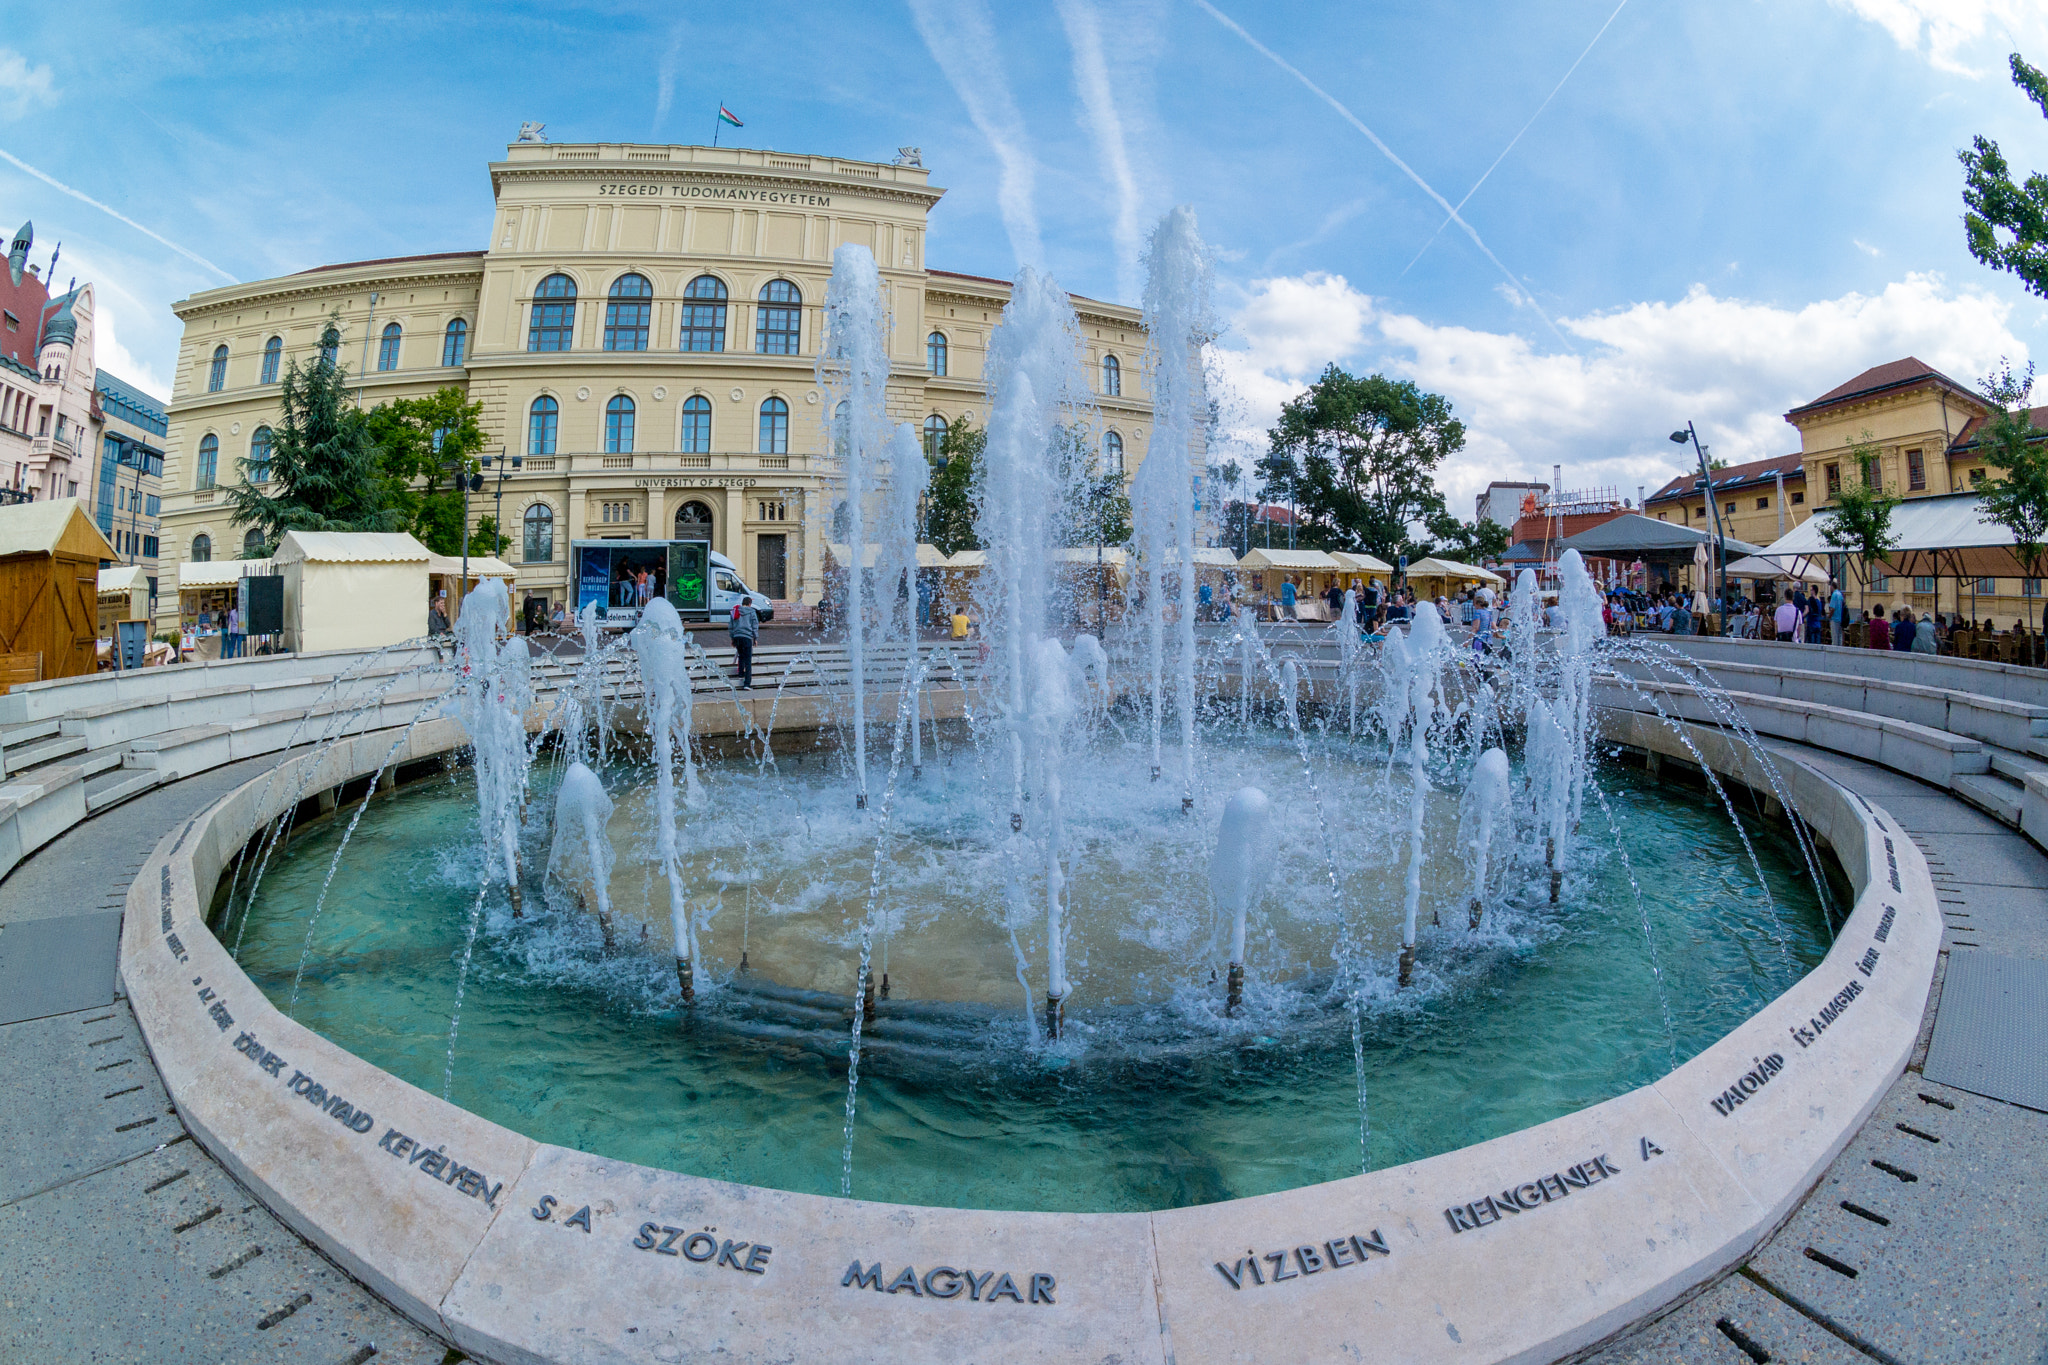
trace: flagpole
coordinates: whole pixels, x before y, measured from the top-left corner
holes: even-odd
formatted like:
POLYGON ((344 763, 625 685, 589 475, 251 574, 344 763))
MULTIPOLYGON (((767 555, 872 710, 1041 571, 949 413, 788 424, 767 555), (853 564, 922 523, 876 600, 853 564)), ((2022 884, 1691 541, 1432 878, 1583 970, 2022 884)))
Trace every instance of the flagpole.
POLYGON ((721 102, 719 106, 720 113, 715 113, 714 118, 714 134, 713 145, 715 149, 718 145, 718 138, 722 121, 721 113, 724 107, 721 102))

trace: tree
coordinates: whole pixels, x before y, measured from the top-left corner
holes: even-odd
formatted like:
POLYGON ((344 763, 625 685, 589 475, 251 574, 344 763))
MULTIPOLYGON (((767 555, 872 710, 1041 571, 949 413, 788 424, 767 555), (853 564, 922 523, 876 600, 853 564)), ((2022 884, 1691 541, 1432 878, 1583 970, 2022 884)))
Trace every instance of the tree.
POLYGON ((975 530, 974 488, 976 480, 976 468, 986 445, 986 431, 962 419, 949 426, 940 444, 931 475, 926 507, 926 539, 942 552, 950 555, 964 549, 982 548, 975 530))
MULTIPOLYGON (((1997 142, 1978 134, 1969 149, 1957 153, 1965 170, 1964 221, 1969 251, 1982 264, 2017 275, 2031 292, 2048 297, 2048 176, 2036 172, 2017 185, 1997 142)), ((2048 77, 2014 53, 2009 57, 2013 82, 2048 116, 2048 77)))
POLYGON ((1464 429, 1444 397, 1377 373, 1360 379, 1331 364, 1309 390, 1284 406, 1279 424, 1269 432, 1270 453, 1260 464, 1301 469, 1295 493, 1301 535, 1309 545, 1327 549, 1362 549, 1390 562, 1412 544, 1411 527, 1445 511, 1443 500, 1432 479, 1433 471, 1464 444, 1464 429))
POLYGON ((1423 555, 1438 554, 1457 562, 1476 564, 1483 559, 1503 555, 1509 546, 1509 528, 1489 518, 1482 518, 1472 523, 1463 523, 1446 510, 1430 514, 1425 521, 1425 528, 1433 543, 1413 547, 1423 555))
POLYGON ((392 531, 400 528, 401 514, 390 505, 388 483, 379 474, 378 448, 366 415, 348 401, 345 368, 327 357, 330 344, 338 345, 338 328, 330 320, 318 358, 302 364, 297 358, 290 363, 281 386, 280 417, 273 429, 267 483, 250 483, 251 462, 245 456, 240 462, 243 478, 225 491, 234 521, 260 531, 261 555, 271 554, 288 531, 392 531))
MULTIPOLYGON (((398 399, 378 406, 368 414, 369 429, 379 449, 378 472, 385 484, 384 501, 399 512, 400 528, 411 533, 434 553, 452 555, 462 552, 464 500, 456 477, 476 474, 485 437, 480 421, 482 404, 467 402, 463 390, 449 385, 426 397, 398 399)), ((484 537, 480 527, 470 534, 471 553, 494 553, 510 542, 497 535, 494 521, 491 536, 484 537), (494 548, 478 550, 480 542, 494 548)))
POLYGON ((1866 430, 1850 450, 1850 461, 1860 474, 1853 483, 1845 479, 1828 506, 1818 513, 1823 541, 1835 550, 1857 555, 1866 583, 1869 565, 1880 563, 1897 548, 1897 538, 1891 526, 1892 513, 1902 500, 1882 486, 1880 470, 1880 452, 1872 435, 1866 430))
POLYGON ((2014 552, 2029 578, 2041 578, 2044 553, 2048 553, 2048 443, 2048 433, 2033 425, 2027 402, 2035 372, 2031 363, 2022 377, 2014 375, 2008 362, 2001 362, 2000 369, 1980 382, 1982 391, 1996 413, 1982 428, 1977 443, 1979 455, 2003 475, 1979 488, 1980 521, 2005 527, 2014 536, 2014 552))

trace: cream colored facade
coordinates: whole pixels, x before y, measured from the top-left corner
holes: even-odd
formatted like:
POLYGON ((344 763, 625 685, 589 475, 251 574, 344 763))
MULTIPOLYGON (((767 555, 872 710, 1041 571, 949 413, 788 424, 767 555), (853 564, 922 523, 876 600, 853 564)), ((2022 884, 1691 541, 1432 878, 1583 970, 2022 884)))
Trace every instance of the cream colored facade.
MULTIPOLYGON (((982 359, 1010 290, 1006 282, 931 270, 924 261, 928 219, 942 194, 920 166, 709 147, 517 143, 489 168, 497 206, 484 250, 340 265, 196 294, 175 306, 185 326, 170 409, 162 552, 167 574, 205 536, 215 559, 239 555, 245 531, 230 522, 221 489, 207 487, 198 456, 209 436, 217 447, 215 483, 236 482, 256 431, 277 419, 278 384, 264 372, 264 350, 274 336, 285 359, 312 356, 330 314, 339 314, 341 358, 366 407, 456 384, 482 405, 490 451, 523 456, 524 466, 503 481, 503 522, 519 572, 514 595, 573 601, 568 548, 572 539, 669 537, 683 508, 710 513, 713 541, 761 591, 780 558, 785 599, 819 600, 836 478, 824 453, 828 399, 815 380, 816 353, 833 250, 850 241, 874 250, 892 317, 889 413, 902 422, 986 420, 982 359), (646 350, 606 349, 611 290, 631 275, 652 286, 646 350), (724 288, 723 351, 681 350, 687 289, 706 276, 724 288), (575 284, 567 349, 534 350, 536 291, 555 275, 575 284), (800 333, 794 354, 763 354, 756 328, 769 286, 800 297, 800 333), (631 449, 608 449, 607 410, 621 398, 633 409, 631 449), (786 447, 762 439, 762 407, 773 399, 788 407, 786 447), (691 440, 684 409, 695 398, 710 406, 708 444, 691 440), (552 524, 547 556, 527 558, 528 514, 552 524), (534 439, 535 403, 556 405, 553 442, 534 439), (461 363, 446 366, 449 327, 465 331, 461 363), (945 375, 931 371, 928 339, 945 337, 945 375), (386 329, 399 327, 394 366, 382 370, 386 329), (210 389, 213 356, 227 347, 225 383, 210 389)), ((1120 439, 1127 479, 1143 458, 1151 423, 1143 376, 1145 338, 1138 310, 1075 297, 1102 433, 1120 439), (1107 394, 1106 359, 1115 358, 1121 393, 1107 394)), ((472 503, 472 521, 495 510, 496 468, 472 503)))
MULTIPOLYGON (((1966 491, 2000 475, 1975 450, 1976 426, 1991 415, 1991 407, 1975 393, 1913 358, 1872 368, 1819 399, 1785 415, 1800 433, 1808 502, 1822 512, 1841 486, 1862 480, 1853 448, 1863 443, 1879 451, 1873 475, 1882 486, 1906 500, 1966 491)), ((2025 593, 2022 578, 2007 576, 1985 581, 1877 575, 1869 582, 1852 569, 1843 585, 1854 608, 1910 606, 1915 612, 1959 613, 1976 620, 1990 619, 2002 627, 2040 620, 2040 598, 2025 593)))

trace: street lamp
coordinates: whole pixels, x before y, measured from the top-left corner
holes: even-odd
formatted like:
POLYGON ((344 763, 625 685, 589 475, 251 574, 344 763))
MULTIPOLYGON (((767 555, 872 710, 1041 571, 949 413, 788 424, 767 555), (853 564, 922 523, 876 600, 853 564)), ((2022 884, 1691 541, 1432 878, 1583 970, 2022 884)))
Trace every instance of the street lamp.
POLYGON ((1673 443, 1683 445, 1690 442, 1695 449, 1712 518, 1715 546, 1714 605, 1725 615, 1725 534, 1722 527, 1719 503, 1712 481, 1704 448, 1699 442, 1693 424, 1689 421, 1684 429, 1673 431, 1669 438, 1673 443))

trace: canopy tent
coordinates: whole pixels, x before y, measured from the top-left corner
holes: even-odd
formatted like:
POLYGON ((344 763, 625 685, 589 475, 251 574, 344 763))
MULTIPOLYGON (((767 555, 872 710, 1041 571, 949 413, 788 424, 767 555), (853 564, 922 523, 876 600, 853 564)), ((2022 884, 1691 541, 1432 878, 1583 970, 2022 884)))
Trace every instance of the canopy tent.
MULTIPOLYGON (((1714 537, 1705 531, 1632 513, 1626 513, 1560 541, 1559 550, 1577 550, 1581 555, 1612 559, 1643 559, 1669 563, 1690 561, 1697 546, 1707 544, 1711 555, 1714 537)), ((1745 556, 1764 553, 1762 548, 1728 536, 1719 540, 1726 553, 1745 556)))
POLYGON ((150 615, 150 591, 146 571, 139 564, 100 569, 97 576, 98 632, 101 637, 112 637, 114 622, 148 619, 150 615))
POLYGON ((95 672, 98 623, 97 583, 100 561, 119 559, 116 551, 75 497, 0 507, 0 670, 8 682, 75 676, 95 672))
POLYGON ((1329 554, 1320 550, 1259 548, 1255 547, 1237 561, 1238 567, 1249 571, 1260 572, 1275 570, 1285 573, 1304 573, 1327 574, 1338 571, 1342 566, 1329 554))
MULTIPOLYGON (((1884 561, 1891 572, 1909 576, 1952 576, 1966 578, 2025 577, 2029 569, 2018 556, 2010 529, 1982 519, 1982 499, 1973 492, 1904 500, 1892 510, 1891 527, 1897 547, 1884 561)), ((1849 551, 1828 542, 1819 516, 1813 516, 1787 532, 1764 551, 1773 559, 1800 558, 1825 562, 1830 555, 1849 551)))
MULTIPOLYGON (((919 569, 934 569, 948 566, 948 558, 935 545, 920 542, 916 547, 916 564, 919 569)), ((845 543, 828 543, 826 549, 833 562, 843 566, 850 562, 851 555, 850 546, 845 543)), ((873 568, 878 562, 883 548, 879 543, 867 542, 863 546, 862 565, 864 569, 873 568)))
POLYGON ((1335 561, 1340 571, 1348 575, 1393 575, 1393 567, 1371 555, 1358 552, 1330 552, 1331 558, 1335 561))
POLYGON ((272 572, 275 561, 267 559, 191 562, 183 562, 177 565, 177 589, 181 594, 188 591, 230 588, 243 576, 262 575, 272 572))
MULTIPOLYGON (((273 558, 283 573, 286 646, 291 650, 368 649, 424 636, 428 633, 429 569, 433 556, 408 533, 287 532, 273 558)), ((480 560, 472 560, 472 577, 476 577, 480 560)))
POLYGON ((1450 582, 1469 582, 1498 587, 1505 585, 1506 581, 1499 573, 1476 566, 1433 556, 1418 560, 1408 567, 1407 576, 1410 580, 1423 579, 1427 580, 1440 579, 1450 582))
POLYGON ((472 554, 468 559, 468 579, 463 579, 463 558, 459 555, 440 555, 428 552, 428 589, 430 599, 445 592, 450 600, 445 612, 451 623, 460 613, 462 603, 470 589, 487 579, 504 580, 509 591, 518 571, 515 567, 493 556, 472 554))
POLYGON ((1745 556, 1727 565, 1726 573, 1729 578, 1753 580, 1795 580, 1810 583, 1825 584, 1830 578, 1825 569, 1806 557, 1794 555, 1767 555, 1745 556))

